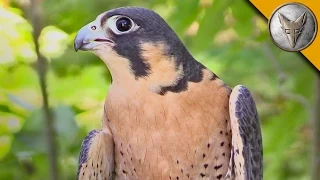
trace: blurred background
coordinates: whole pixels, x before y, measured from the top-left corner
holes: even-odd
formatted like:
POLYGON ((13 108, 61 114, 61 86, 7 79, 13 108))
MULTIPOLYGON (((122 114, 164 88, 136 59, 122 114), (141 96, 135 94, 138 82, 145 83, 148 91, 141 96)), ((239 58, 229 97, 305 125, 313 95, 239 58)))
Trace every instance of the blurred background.
POLYGON ((319 179, 320 147, 319 115, 320 107, 320 85, 316 69, 299 53, 290 53, 278 49, 269 38, 267 20, 258 13, 248 1, 233 0, 190 0, 186 1, 176 0, 97 0, 93 1, 81 0, 0 0, 0 17, 0 180, 6 180, 75 179, 81 142, 90 130, 99 129, 103 104, 111 79, 109 71, 97 57, 87 52, 74 53, 73 40, 77 31, 84 25, 93 20, 98 14, 115 7, 132 5, 150 8, 159 13, 177 33, 195 57, 218 75, 231 87, 240 84, 246 85, 252 92, 256 101, 262 125, 264 152, 264 176, 266 180, 288 179, 292 180, 319 179))

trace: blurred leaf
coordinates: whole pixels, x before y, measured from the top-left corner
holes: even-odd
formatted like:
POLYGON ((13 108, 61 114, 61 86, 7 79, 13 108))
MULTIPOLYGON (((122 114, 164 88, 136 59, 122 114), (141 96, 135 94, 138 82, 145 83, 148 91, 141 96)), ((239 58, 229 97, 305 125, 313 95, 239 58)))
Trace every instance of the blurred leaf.
POLYGON ((0 87, 2 87, 4 89, 9 89, 9 90, 28 87, 33 87, 38 86, 38 80, 36 72, 28 65, 20 65, 18 66, 9 68, 1 70, 1 74, 4 76, 0 76, 0 87))
POLYGON ((9 152, 11 143, 11 137, 6 135, 7 136, 0 135, 0 160, 9 152))
POLYGON ((50 94, 51 102, 54 103, 58 101, 61 103, 74 105, 79 107, 83 109, 87 109, 89 105, 89 107, 95 106, 100 103, 103 98, 105 98, 106 93, 108 84, 104 78, 103 73, 105 71, 105 67, 93 66, 86 68, 82 70, 80 74, 76 75, 71 75, 67 77, 61 78, 54 75, 56 74, 50 73, 48 76, 48 84, 49 88, 48 90, 50 94), (82 91, 77 91, 77 89, 80 90, 82 91))
POLYGON ((195 40, 192 47, 197 50, 203 50, 204 48, 209 46, 213 41, 213 37, 221 30, 225 27, 224 18, 220 18, 224 13, 230 4, 231 0, 216 0, 211 4, 213 5, 209 8, 205 10, 205 15, 199 23, 200 23, 199 29, 195 38, 195 40))
POLYGON ((248 7, 248 2, 242 1, 237 1, 231 5, 232 13, 236 21, 234 28, 239 36, 243 38, 250 36, 252 36, 253 32, 255 29, 253 25, 253 18, 255 15, 255 13, 253 9, 249 6, 248 7))
POLYGON ((13 144, 13 152, 17 153, 21 151, 24 152, 33 152, 31 153, 40 152, 45 153, 47 150, 46 140, 44 132, 44 124, 43 120, 42 111, 41 110, 37 110, 32 112, 30 116, 26 118, 26 120, 22 128, 15 136, 15 140, 13 144))
POLYGON ((5 9, 0 7, 0 23, 2 26, 7 28, 0 28, 0 37, 1 41, 0 48, 0 64, 13 64, 17 63, 17 60, 21 60, 24 62, 34 62, 35 58, 35 54, 33 51, 32 43, 31 31, 31 27, 27 21, 20 15, 17 13, 21 13, 21 10, 17 9, 5 9), (10 19, 10 21, 7 20, 10 19))
POLYGON ((95 108, 97 109, 91 109, 91 110, 80 113, 76 116, 76 119, 79 125, 80 126, 84 126, 88 128, 89 129, 99 129, 101 127, 101 123, 103 112, 104 111, 100 108, 95 108))
POLYGON ((16 115, 9 113, 0 112, 0 135, 4 134, 8 134, 17 132, 20 128, 21 126, 22 121, 23 123, 22 117, 20 117, 16 115))
POLYGON ((58 28, 53 26, 48 26, 43 29, 39 38, 40 48, 41 53, 46 56, 52 58, 62 56, 68 45, 68 34, 64 32, 58 28))
POLYGON ((54 111, 55 126, 56 132, 58 136, 58 140, 60 145, 60 149, 62 149, 67 150, 69 145, 77 138, 78 128, 78 126, 75 121, 74 116, 75 116, 72 109, 70 107, 66 106, 58 106, 54 111))
POLYGON ((8 99, 15 104, 16 104, 21 107, 27 110, 31 110, 33 109, 32 105, 31 105, 26 102, 25 103, 22 99, 18 99, 20 98, 15 96, 16 95, 8 94, 8 99))
POLYGON ((175 8, 168 21, 171 22, 172 22, 172 26, 174 26, 177 34, 183 34, 185 31, 193 21, 195 21, 201 9, 200 10, 199 4, 199 0, 189 0, 189 2, 187 3, 183 2, 185 1, 175 0, 176 5, 175 8))

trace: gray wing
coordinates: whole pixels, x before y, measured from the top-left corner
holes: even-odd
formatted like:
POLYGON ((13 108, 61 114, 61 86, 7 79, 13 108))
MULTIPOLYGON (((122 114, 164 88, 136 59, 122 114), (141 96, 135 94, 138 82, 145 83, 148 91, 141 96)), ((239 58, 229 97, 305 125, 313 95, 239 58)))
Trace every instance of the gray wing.
POLYGON ((259 180, 263 179, 263 157, 262 140, 260 124, 258 115, 255 103, 251 94, 249 90, 245 86, 241 85, 237 85, 232 91, 229 102, 229 107, 231 123, 232 135, 232 144, 230 164, 229 170, 227 175, 227 179, 229 174, 229 178, 239 180, 241 179, 246 180, 259 180))
POLYGON ((93 130, 88 134, 82 143, 81 148, 79 159, 79 163, 77 175, 77 180, 108 180, 113 179, 114 165, 114 145, 112 135, 108 132, 101 130, 93 130))

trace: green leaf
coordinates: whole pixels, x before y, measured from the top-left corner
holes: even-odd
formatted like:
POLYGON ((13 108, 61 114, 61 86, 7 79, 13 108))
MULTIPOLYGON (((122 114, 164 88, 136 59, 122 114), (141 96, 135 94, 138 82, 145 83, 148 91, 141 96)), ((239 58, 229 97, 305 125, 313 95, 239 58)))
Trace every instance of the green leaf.
POLYGON ((218 32, 222 30, 225 26, 224 19, 222 16, 228 7, 229 7, 231 0, 215 0, 210 8, 206 9, 204 17, 200 20, 199 25, 200 23, 199 28, 193 44, 192 43, 192 48, 196 50, 202 50, 202 51, 213 43, 213 39, 218 32))
POLYGON ((63 106, 58 106, 54 111, 55 127, 58 139, 60 145, 60 149, 62 149, 67 150, 69 145, 77 138, 78 130, 78 126, 76 122, 75 121, 75 116, 72 109, 68 106, 62 105, 63 106))
POLYGON ((6 136, 1 135, 3 136, 0 135, 0 161, 9 151, 11 146, 11 142, 12 140, 11 136, 5 135, 6 136))
POLYGON ((232 15, 233 15, 236 21, 235 27, 234 28, 238 34, 242 37, 252 36, 254 27, 253 24, 253 18, 255 15, 254 11, 249 5, 248 7, 248 2, 242 1, 235 1, 232 5, 231 7, 232 11, 232 15))
POLYGON ((189 0, 188 3, 185 3, 185 1, 175 0, 176 5, 175 8, 168 21, 171 22, 171 26, 174 27, 175 31, 178 35, 182 35, 185 31, 196 19, 201 9, 199 6, 199 0, 189 0))

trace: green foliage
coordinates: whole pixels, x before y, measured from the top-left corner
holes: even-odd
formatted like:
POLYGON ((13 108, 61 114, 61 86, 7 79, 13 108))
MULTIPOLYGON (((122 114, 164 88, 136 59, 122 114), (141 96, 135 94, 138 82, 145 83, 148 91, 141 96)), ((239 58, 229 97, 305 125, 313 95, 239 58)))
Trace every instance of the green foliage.
MULTIPOLYGON (((81 143, 88 131, 99 128, 102 114, 104 99, 111 80, 110 73, 102 62, 95 56, 89 53, 74 53, 73 48, 73 39, 78 29, 95 18, 100 13, 115 7, 131 5, 137 5, 151 8, 164 17, 185 43, 195 57, 221 77, 231 87, 240 84, 248 86, 255 98, 261 118, 263 134, 265 174, 265 179, 309 179, 310 159, 309 147, 310 143, 310 128, 308 124, 313 96, 313 87, 315 74, 307 60, 295 53, 284 52, 277 48, 269 39, 266 20, 255 12, 248 2, 242 1, 218 0, 192 0, 188 1, 170 0, 137 1, 121 0, 117 1, 107 0, 90 1, 68 0, 48 0, 43 3, 43 20, 46 26, 43 30, 39 39, 41 52, 50 62, 47 78, 50 105, 54 115, 56 135, 56 140, 58 144, 58 162, 61 179, 75 179, 78 157, 81 143)), ((26 14, 22 10, 22 4, 15 2, 8 7, 0 9, 0 36, 1 40, 0 49, 0 179, 48 179, 48 170, 47 147, 44 130, 44 118, 42 112, 42 99, 35 66, 36 57, 32 37, 32 27, 25 18, 26 14)))

